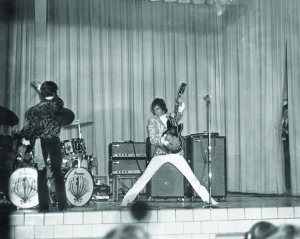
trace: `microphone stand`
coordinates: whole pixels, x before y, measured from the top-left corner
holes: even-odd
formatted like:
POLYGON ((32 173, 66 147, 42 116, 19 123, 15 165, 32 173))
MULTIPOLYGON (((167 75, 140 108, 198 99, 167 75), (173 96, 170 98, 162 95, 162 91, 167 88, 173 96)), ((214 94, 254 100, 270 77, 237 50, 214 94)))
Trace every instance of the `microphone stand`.
POLYGON ((209 197, 209 204, 202 207, 205 208, 219 208, 218 206, 214 205, 212 205, 212 199, 211 180, 212 176, 211 167, 211 123, 210 108, 210 104, 211 102, 208 94, 207 96, 206 94, 205 98, 207 105, 207 114, 208 132, 208 179, 209 197))

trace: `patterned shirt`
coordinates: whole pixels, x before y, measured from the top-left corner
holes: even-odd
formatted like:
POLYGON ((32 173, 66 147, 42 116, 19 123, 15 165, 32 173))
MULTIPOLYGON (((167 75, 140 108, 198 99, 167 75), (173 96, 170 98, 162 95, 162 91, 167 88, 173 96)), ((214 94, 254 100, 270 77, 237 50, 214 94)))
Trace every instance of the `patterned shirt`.
MULTIPOLYGON (((171 114, 167 114, 160 117, 159 117, 155 115, 149 118, 148 123, 147 130, 148 128, 148 134, 150 141, 151 144, 155 146, 154 156, 168 154, 160 147, 162 147, 161 142, 161 137, 163 133, 167 130, 167 120, 171 118, 171 114)), ((182 118, 183 114, 179 112, 178 113, 178 121, 182 118)), ((178 153, 182 155, 183 155, 183 151, 182 151, 178 153)))
POLYGON ((62 115, 64 103, 62 99, 61 99, 56 95, 51 100, 43 99, 42 98, 41 102, 34 106, 29 109, 26 114, 26 119, 28 122, 28 124, 24 126, 24 128, 19 132, 19 136, 28 140, 34 140, 38 138, 46 138, 59 137, 61 129, 62 115))

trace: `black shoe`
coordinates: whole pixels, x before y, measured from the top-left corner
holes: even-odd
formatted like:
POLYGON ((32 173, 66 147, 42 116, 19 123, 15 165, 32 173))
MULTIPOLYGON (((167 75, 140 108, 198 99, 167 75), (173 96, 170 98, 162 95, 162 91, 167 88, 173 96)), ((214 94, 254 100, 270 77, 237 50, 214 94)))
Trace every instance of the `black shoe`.
POLYGON ((42 213, 49 212, 49 207, 43 207, 39 208, 38 212, 42 213))

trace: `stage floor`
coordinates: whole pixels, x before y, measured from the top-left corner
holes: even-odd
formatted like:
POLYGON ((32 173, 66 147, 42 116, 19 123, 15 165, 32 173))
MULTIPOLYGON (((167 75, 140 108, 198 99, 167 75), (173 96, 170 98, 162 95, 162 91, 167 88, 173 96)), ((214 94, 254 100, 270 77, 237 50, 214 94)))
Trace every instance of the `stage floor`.
MULTIPOLYGON (((254 208, 277 207, 298 207, 300 204, 300 197, 287 196, 281 195, 268 195, 246 194, 230 193, 226 196, 225 201, 221 200, 217 206, 220 208, 254 208)), ((177 199, 154 199, 154 201, 148 201, 148 199, 145 195, 141 195, 138 202, 144 202, 147 206, 148 210, 155 210, 178 209, 191 209, 202 208, 207 205, 199 199, 193 200, 193 201, 187 198, 183 201, 177 201, 177 199)), ((121 199, 117 203, 111 199, 107 200, 96 200, 92 198, 91 201, 83 206, 70 208, 68 211, 80 212, 93 211, 110 211, 131 210, 132 205, 135 204, 136 200, 133 204, 130 204, 126 207, 120 207, 121 199)), ((1 199, 0 203, 1 207, 0 208, 2 212, 21 213, 37 213, 39 209, 38 206, 33 208, 22 209, 18 209, 15 205, 5 200, 1 199)), ((49 212, 58 212, 57 206, 51 206, 49 212)))

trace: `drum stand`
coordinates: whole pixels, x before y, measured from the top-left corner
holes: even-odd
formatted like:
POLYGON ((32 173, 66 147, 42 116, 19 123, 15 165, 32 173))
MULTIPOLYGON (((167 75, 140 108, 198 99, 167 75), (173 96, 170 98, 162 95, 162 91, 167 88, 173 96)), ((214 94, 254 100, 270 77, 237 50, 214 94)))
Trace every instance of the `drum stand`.
POLYGON ((209 95, 206 95, 205 98, 207 105, 207 112, 208 130, 208 179, 209 197, 209 204, 202 207, 205 208, 219 208, 218 206, 214 205, 212 205, 212 198, 211 181, 212 176, 211 165, 211 128, 211 124, 210 107, 210 100, 209 95))

